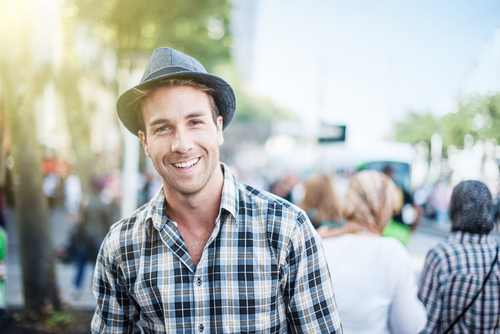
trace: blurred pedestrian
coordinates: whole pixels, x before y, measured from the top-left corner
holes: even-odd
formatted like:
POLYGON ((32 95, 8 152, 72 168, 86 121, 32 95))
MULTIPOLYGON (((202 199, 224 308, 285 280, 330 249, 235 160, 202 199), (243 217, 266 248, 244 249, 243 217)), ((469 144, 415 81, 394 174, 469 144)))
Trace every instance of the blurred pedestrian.
MULTIPOLYGON (((492 207, 490 211, 491 218, 494 224, 499 224, 500 218, 500 193, 497 191, 493 192, 492 193, 492 207)), ((497 184, 497 189, 499 185, 497 184)))
POLYGON ((343 209, 344 217, 347 221, 342 228, 324 230, 323 245, 329 266, 332 271, 332 280, 335 291, 339 313, 345 333, 353 334, 406 333, 417 333, 425 327, 426 319, 425 308, 417 297, 417 287, 411 265, 411 259, 408 252, 400 242, 391 238, 381 238, 382 232, 392 217, 396 187, 389 177, 377 171, 365 170, 353 175, 350 187, 347 191, 343 209))
POLYGON ((73 241, 77 243, 76 271, 74 279, 74 295, 79 296, 82 290, 82 283, 85 271, 86 263, 89 262, 95 263, 100 246, 112 223, 112 215, 111 208, 103 202, 100 196, 104 184, 104 180, 97 176, 93 176, 91 183, 91 192, 87 200, 83 200, 80 221, 73 241))
POLYGON ((282 333, 290 332, 311 333, 342 333, 328 269, 319 238, 302 210, 277 196, 256 189, 237 180, 226 165, 219 161, 219 147, 223 142, 223 129, 231 123, 236 109, 235 94, 230 85, 220 77, 208 73, 196 59, 170 48, 156 49, 148 63, 141 83, 121 95, 117 103, 118 116, 129 131, 140 138, 145 152, 162 178, 162 189, 144 206, 114 225, 101 247, 94 277, 94 294, 98 303, 91 325, 92 333, 282 333))
POLYGON ((77 224, 78 215, 80 208, 82 197, 82 189, 80 180, 78 176, 71 169, 71 171, 64 181, 64 205, 68 215, 70 224, 77 224))
MULTIPOLYGON (((411 194, 402 187, 395 183, 396 187, 396 193, 394 205, 394 211, 392 219, 383 232, 383 236, 393 237, 402 242, 407 248, 411 237, 411 233, 419 226, 422 209, 415 204, 411 194)), ((383 168, 383 173, 390 177, 395 182, 395 170, 390 166, 388 165, 383 168)))
POLYGON ((60 180, 59 176, 55 173, 52 172, 48 173, 44 179, 42 188, 45 195, 47 197, 50 209, 54 209, 56 203, 57 191, 60 185, 60 180))
POLYGON ((7 230, 7 220, 6 216, 7 200, 6 192, 5 188, 1 185, 0 186, 0 227, 2 227, 7 230))
POLYGON ((304 199, 301 205, 301 207, 307 214, 311 222, 316 229, 323 225, 329 225, 332 227, 339 227, 342 222, 341 211, 340 204, 333 188, 331 179, 327 176, 323 174, 315 174, 306 183, 304 199))
POLYGON ((351 175, 352 175, 352 172, 347 169, 340 169, 334 179, 334 183, 333 186, 338 199, 339 199, 340 203, 342 203, 346 193, 349 188, 351 175))
POLYGON ((161 181, 156 171, 149 170, 144 173, 144 184, 139 192, 138 197, 138 207, 139 207, 150 201, 156 194, 160 190, 161 186, 161 181))
POLYGON ((443 180, 439 180, 434 189, 432 196, 432 203, 436 211, 437 220, 438 224, 442 225, 446 225, 449 220, 448 212, 450 203, 450 198, 448 188, 448 184, 443 180))
POLYGON ((283 178, 282 178, 271 186, 271 192, 276 195, 294 204, 293 194, 292 192, 294 187, 300 182, 298 176, 292 173, 286 173, 283 178))
POLYGON ((500 333, 500 265, 498 261, 499 249, 491 234, 494 225, 491 219, 490 213, 492 198, 487 186, 478 181, 462 181, 453 189, 450 208, 450 216, 452 229, 450 234, 444 242, 439 244, 428 252, 419 287, 419 297, 427 308, 428 322, 423 333, 500 333))

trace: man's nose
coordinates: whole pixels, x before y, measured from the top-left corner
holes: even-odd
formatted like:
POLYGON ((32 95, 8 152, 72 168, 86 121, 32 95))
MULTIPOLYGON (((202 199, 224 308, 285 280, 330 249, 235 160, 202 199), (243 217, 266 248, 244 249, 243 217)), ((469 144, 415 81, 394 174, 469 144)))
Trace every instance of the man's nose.
POLYGON ((182 153, 187 153, 193 146, 193 142, 189 135, 188 131, 183 129, 177 129, 175 133, 174 139, 171 146, 172 152, 179 153, 184 154, 182 153))

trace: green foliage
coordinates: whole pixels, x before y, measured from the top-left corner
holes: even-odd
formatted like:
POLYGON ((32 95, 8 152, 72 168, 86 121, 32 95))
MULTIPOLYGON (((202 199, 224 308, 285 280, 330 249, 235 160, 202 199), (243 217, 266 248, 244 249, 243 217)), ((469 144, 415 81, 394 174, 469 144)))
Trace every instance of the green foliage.
POLYGON ((404 121, 395 123, 395 133, 397 141, 412 143, 413 145, 421 141, 427 142, 430 146, 430 139, 433 133, 440 133, 440 127, 437 119, 429 113, 421 115, 413 111, 409 111, 404 121))
POLYGON ((461 118, 460 116, 464 116, 464 112, 459 113, 461 114, 456 113, 444 115, 439 121, 443 129, 439 132, 443 139, 443 145, 446 149, 449 145, 464 146, 464 138, 466 134, 472 134, 472 132, 468 125, 468 117, 461 118))
POLYGON ((500 140, 500 133, 498 130, 500 127, 500 94, 492 96, 476 96, 461 104, 457 113, 450 114, 443 116, 440 120, 442 130, 443 142, 446 147, 450 145, 463 146, 463 141, 466 134, 472 135, 475 140, 480 140, 493 139, 500 140))
POLYGON ((66 312, 56 311, 48 316, 44 323, 47 328, 51 330, 57 329, 59 330, 70 329, 75 327, 76 320, 74 314, 66 312))
POLYGON ((124 53, 137 52, 151 53, 156 48, 166 46, 176 49, 192 56, 197 59, 210 71, 221 61, 230 59, 231 38, 228 29, 230 6, 228 0, 206 0, 202 1, 190 0, 150 0, 146 1, 128 0, 67 0, 72 4, 78 20, 87 24, 95 29, 95 33, 105 42, 115 45, 120 55, 124 53))
POLYGON ((500 143, 500 94, 490 96, 476 96, 469 99, 459 105, 459 109, 456 113, 452 113, 445 115, 438 119, 428 113, 424 115, 420 115, 414 112, 410 111, 404 121, 395 123, 394 127, 396 140, 415 144, 422 140, 430 144, 430 139, 433 133, 438 133, 442 136, 444 149, 453 144, 459 147, 464 146, 464 138, 466 134, 472 135, 475 140, 495 139, 500 143))

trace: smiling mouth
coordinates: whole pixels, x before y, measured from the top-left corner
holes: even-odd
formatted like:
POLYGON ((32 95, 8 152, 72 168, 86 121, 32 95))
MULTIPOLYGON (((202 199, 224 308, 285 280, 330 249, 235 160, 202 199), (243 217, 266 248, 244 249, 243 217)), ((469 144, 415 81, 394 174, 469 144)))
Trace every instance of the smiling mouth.
POLYGON ((174 163, 171 165, 173 165, 177 168, 188 168, 198 163, 198 162, 200 158, 198 157, 199 158, 195 158, 186 162, 178 163, 174 163))

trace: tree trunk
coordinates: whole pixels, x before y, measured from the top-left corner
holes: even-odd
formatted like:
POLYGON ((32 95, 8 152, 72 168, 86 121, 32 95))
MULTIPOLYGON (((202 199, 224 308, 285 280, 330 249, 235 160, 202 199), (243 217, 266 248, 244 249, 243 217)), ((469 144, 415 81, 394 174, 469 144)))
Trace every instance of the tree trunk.
POLYGON ((34 106, 35 97, 40 94, 49 76, 48 66, 41 63, 33 64, 31 38, 33 34, 31 13, 27 2, 19 0, 15 2, 0 0, 1 28, 9 33, 0 34, 0 92, 2 101, 1 106, 6 109, 11 141, 11 153, 14 160, 13 177, 15 194, 16 220, 18 227, 19 246, 26 311, 39 317, 60 309, 60 300, 56 286, 55 265, 55 257, 51 240, 51 230, 49 222, 47 201, 42 190, 43 175, 41 169, 41 158, 37 136, 37 128, 34 106))
POLYGON ((42 181, 41 162, 33 106, 33 98, 29 93, 17 101, 23 101, 17 106, 12 105, 8 107, 9 124, 12 144, 12 155, 14 159, 14 183, 15 187, 16 219, 18 230, 24 292, 26 310, 38 316, 60 309, 60 302, 56 287, 55 266, 55 259, 51 240, 50 225, 48 217, 48 208, 46 199, 42 190, 42 181))

